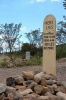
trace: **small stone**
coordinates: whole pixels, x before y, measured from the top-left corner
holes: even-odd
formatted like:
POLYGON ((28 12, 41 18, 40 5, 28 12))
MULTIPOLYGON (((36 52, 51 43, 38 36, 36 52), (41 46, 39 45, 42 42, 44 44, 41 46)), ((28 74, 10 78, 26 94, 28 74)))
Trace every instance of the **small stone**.
POLYGON ((53 76, 49 74, 45 73, 47 74, 44 74, 44 78, 48 80, 51 79, 53 79, 53 76))
POLYGON ((45 90, 44 86, 39 85, 35 85, 34 89, 37 94, 41 94, 46 93, 46 88, 45 90))
POLYGON ((57 96, 56 95, 54 100, 62 100, 61 97, 57 96))
POLYGON ((24 95, 22 95, 17 92, 16 93, 14 97, 14 100, 22 100, 23 96, 24 95))
POLYGON ((45 93, 50 91, 51 90, 47 87, 44 87, 45 91, 45 93))
POLYGON ((24 81, 23 84, 24 86, 28 86, 34 81, 32 80, 26 80, 28 81, 24 81))
POLYGON ((11 77, 7 77, 9 78, 6 78, 6 85, 9 86, 13 86, 14 88, 15 84, 15 79, 11 77))
POLYGON ((28 80, 32 80, 34 78, 34 74, 36 74, 32 71, 23 71, 22 73, 24 78, 28 80))
POLYGON ((15 85, 17 86, 15 86, 16 90, 22 89, 20 90, 25 90, 26 88, 26 86, 15 85))
POLYGON ((61 97, 62 100, 66 100, 66 94, 61 92, 58 92, 56 95, 60 97, 61 97))
POLYGON ((53 85, 54 83, 52 79, 48 80, 47 81, 47 85, 53 85))
POLYGON ((62 85, 63 86, 58 86, 58 90, 60 93, 60 91, 64 93, 66 93, 66 88, 62 85))
POLYGON ((34 71, 35 75, 41 72, 38 70, 36 70, 34 71))
POLYGON ((0 83, 0 93, 2 93, 6 91, 6 85, 2 83, 0 83))
POLYGON ((55 80, 53 80, 53 83, 56 84, 58 82, 55 80))
POLYGON ((7 86, 5 93, 8 95, 9 93, 13 93, 15 96, 16 92, 16 89, 12 87, 7 86))
POLYGON ((18 94, 23 95, 23 96, 33 92, 31 89, 27 89, 23 91, 18 91, 18 94))
POLYGON ((9 100, 9 98, 8 97, 4 97, 3 100, 9 100))
POLYGON ((3 100, 5 98, 5 94, 3 93, 1 94, 0 95, 0 100, 3 100))
POLYGON ((66 89, 66 81, 63 81, 62 83, 66 89))
POLYGON ((58 88, 56 84, 53 84, 52 86, 55 93, 59 92, 58 91, 58 88))
POLYGON ((42 72, 39 73, 34 76, 34 81, 38 83, 39 83, 44 76, 44 73, 42 72))
POLYGON ((46 94, 44 95, 49 97, 49 100, 61 100, 59 97, 54 95, 49 92, 45 93, 46 94))
POLYGON ((54 94, 55 90, 54 92, 54 87, 51 85, 47 85, 48 89, 51 94, 54 94))
POLYGON ((24 96, 22 100, 37 100, 37 98, 31 94, 30 94, 26 96, 24 96))
POLYGON ((28 88, 32 88, 30 89, 34 88, 35 85, 37 85, 37 83, 33 81, 28 87, 28 88))
POLYGON ((25 81, 24 80, 23 76, 17 76, 15 79, 16 84, 20 85, 21 84, 25 81))
POLYGON ((23 98, 21 96, 17 95, 14 97, 14 100, 20 100, 20 98, 23 98))
POLYGON ((8 95, 8 99, 10 100, 14 100, 14 94, 13 93, 9 93, 8 95))
POLYGON ((45 78, 42 78, 40 82, 40 83, 42 86, 46 86, 47 84, 47 82, 45 78))
POLYGON ((59 86, 61 86, 61 82, 59 81, 58 81, 55 83, 59 86))
POLYGON ((39 97, 39 95, 33 92, 33 93, 31 94, 37 98, 39 97))
POLYGON ((39 96, 38 99, 41 100, 49 100, 49 97, 47 96, 39 96))

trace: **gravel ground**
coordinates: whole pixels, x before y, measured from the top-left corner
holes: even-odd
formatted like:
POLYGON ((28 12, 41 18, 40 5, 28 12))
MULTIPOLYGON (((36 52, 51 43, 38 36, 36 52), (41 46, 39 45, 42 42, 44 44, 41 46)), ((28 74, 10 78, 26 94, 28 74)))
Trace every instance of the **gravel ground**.
MULTIPOLYGON (((6 81, 7 76, 8 77, 12 77, 13 76, 14 77, 18 75, 21 75, 23 70, 28 70, 41 71, 42 66, 30 66, 32 67, 28 66, 28 68, 26 65, 25 67, 15 68, 0 68, 0 82, 1 82, 5 83, 6 81)), ((57 64, 57 69, 56 67, 57 71, 57 79, 61 81, 66 81, 66 62, 57 62, 56 66, 57 64)))

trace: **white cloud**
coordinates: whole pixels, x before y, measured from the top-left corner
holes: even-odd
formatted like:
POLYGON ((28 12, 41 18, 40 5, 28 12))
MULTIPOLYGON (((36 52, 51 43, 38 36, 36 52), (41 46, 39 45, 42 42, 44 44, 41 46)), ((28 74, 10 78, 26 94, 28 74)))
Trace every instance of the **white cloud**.
POLYGON ((60 2, 62 0, 51 0, 51 2, 60 2))
POLYGON ((47 0, 36 0, 36 2, 45 2, 47 0))
MULTIPOLYGON (((30 4, 38 3, 42 3, 48 1, 46 0, 30 0, 30 4)), ((48 0, 51 2, 60 2, 62 0, 48 0)))
POLYGON ((45 0, 30 0, 30 4, 38 3, 42 2, 40 3, 47 1, 45 0))

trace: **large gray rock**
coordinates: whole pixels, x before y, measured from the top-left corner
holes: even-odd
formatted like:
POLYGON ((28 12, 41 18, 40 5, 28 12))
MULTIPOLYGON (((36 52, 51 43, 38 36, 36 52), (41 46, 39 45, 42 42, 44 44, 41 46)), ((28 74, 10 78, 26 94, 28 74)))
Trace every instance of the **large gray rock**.
POLYGON ((2 83, 0 83, 0 93, 2 93, 6 91, 6 85, 2 83))

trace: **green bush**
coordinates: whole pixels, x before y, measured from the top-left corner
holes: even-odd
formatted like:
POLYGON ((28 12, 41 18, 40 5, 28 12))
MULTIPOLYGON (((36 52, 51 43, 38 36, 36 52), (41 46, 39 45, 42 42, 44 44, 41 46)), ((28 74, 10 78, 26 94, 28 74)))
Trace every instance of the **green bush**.
POLYGON ((57 45, 56 48, 56 58, 58 59, 66 57, 66 44, 60 44, 62 45, 57 45))
POLYGON ((25 64, 26 66, 31 65, 41 65, 42 63, 42 62, 41 58, 37 57, 31 57, 31 59, 27 61, 26 62, 25 64))
POLYGON ((4 60, 0 61, 0 67, 6 67, 7 66, 7 62, 6 59, 2 59, 4 60))

